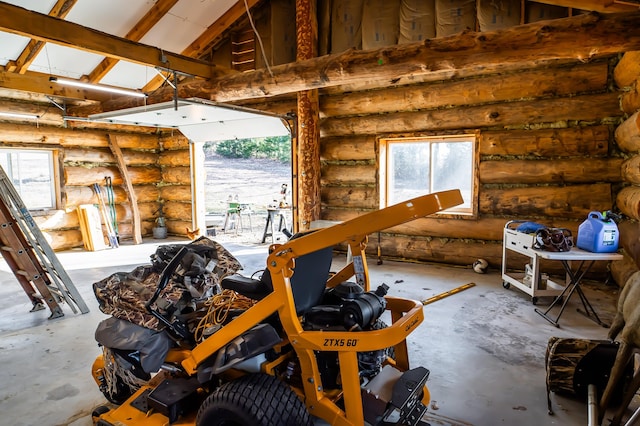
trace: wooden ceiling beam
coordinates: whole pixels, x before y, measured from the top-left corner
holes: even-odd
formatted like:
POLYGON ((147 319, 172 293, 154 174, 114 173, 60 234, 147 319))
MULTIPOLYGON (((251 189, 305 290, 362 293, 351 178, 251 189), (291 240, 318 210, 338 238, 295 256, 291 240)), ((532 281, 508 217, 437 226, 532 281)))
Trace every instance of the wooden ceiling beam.
POLYGON ((207 62, 164 51, 158 48, 131 41, 56 18, 6 3, 0 1, 0 30, 42 41, 49 42, 118 59, 145 65, 169 68, 182 73, 207 78, 214 78, 231 73, 232 71, 207 62))
MULTIPOLYGON (((31 39, 19 56, 15 61, 9 61, 5 67, 6 70, 12 72, 17 72, 21 74, 24 74, 35 59, 44 46, 45 43, 43 41, 31 39)), ((50 16, 64 19, 74 6, 78 0, 58 0, 49 13, 50 16)))
MULTIPOLYGON (((134 26, 123 38, 136 42, 140 41, 144 35, 148 33, 155 24, 159 22, 179 0, 158 0, 151 8, 134 26)), ((99 82, 118 62, 118 60, 110 57, 106 57, 89 73, 88 82, 99 82)))
MULTIPOLYGON (((250 9, 261 0, 246 0, 246 6, 244 0, 241 0, 236 3, 211 25, 195 40, 185 49, 180 54, 190 57, 197 57, 204 53, 208 46, 212 43, 226 31, 232 25, 246 13, 246 7, 250 9)), ((144 87, 142 91, 146 93, 154 91, 161 86, 164 81, 162 77, 158 75, 151 79, 144 87)))
MULTIPOLYGON (((453 36, 431 39, 421 43, 413 43, 366 51, 349 50, 345 52, 272 67, 270 73, 263 69, 228 76, 209 81, 189 81, 178 86, 179 97, 196 97, 219 102, 227 102, 268 97, 305 90, 353 84, 362 81, 376 82, 378 87, 388 87, 401 84, 409 84, 420 77, 420 81, 435 81, 468 76, 509 72, 565 62, 587 61, 633 50, 640 50, 640 12, 616 14, 585 14, 563 19, 533 23, 492 32, 464 32, 453 36)), ((84 115, 139 106, 142 104, 130 98, 122 98, 102 103, 100 110, 80 107, 73 110, 73 114, 84 115)), ((173 100, 173 91, 162 87, 146 99, 146 105, 173 100)))
POLYGON ((114 96, 103 92, 89 91, 83 89, 70 87, 57 84, 52 84, 49 80, 50 75, 36 72, 29 72, 22 74, 0 70, 0 87, 6 89, 43 94, 62 98, 78 100, 106 101, 112 99, 114 96))
POLYGON ((633 5, 629 2, 610 0, 534 0, 538 3, 542 3, 552 5, 599 12, 604 13, 611 13, 633 11, 638 11, 640 8, 640 4, 633 5))

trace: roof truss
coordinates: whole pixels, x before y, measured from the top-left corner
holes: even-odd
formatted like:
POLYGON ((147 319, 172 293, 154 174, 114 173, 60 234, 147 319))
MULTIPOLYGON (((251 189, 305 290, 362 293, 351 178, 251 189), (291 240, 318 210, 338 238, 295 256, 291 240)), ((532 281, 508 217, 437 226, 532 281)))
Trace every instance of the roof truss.
POLYGON ((0 30, 28 37, 39 41, 50 42, 106 56, 120 60, 125 60, 144 65, 166 68, 186 74, 206 78, 211 78, 226 74, 231 71, 207 62, 164 51, 162 49, 146 45, 91 29, 74 23, 35 12, 16 6, 0 2, 0 30))

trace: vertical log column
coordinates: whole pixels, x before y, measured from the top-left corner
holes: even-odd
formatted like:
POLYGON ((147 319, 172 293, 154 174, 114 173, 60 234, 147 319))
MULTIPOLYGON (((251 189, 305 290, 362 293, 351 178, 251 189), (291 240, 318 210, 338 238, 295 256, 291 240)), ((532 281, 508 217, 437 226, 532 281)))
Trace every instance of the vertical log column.
MULTIPOLYGON (((298 92, 297 99, 297 111, 298 121, 297 125, 298 145, 298 169, 294 171, 297 176, 298 184, 298 230, 308 230, 312 221, 320 218, 320 173, 319 98, 317 89, 298 92)), ((317 42, 318 36, 316 10, 316 2, 305 0, 296 0, 297 61, 307 60, 317 56, 317 42)))

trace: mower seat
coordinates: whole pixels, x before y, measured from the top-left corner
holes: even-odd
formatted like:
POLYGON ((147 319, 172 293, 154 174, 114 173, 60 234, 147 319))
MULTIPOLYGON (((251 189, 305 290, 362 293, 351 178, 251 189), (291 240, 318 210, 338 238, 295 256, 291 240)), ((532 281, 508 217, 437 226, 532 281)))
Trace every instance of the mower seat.
MULTIPOLYGON (((295 268, 290 281, 297 314, 302 315, 322 300, 329 274, 333 256, 333 247, 327 247, 295 259, 295 268)), ((274 290, 269 269, 265 269, 260 279, 255 279, 236 274, 224 278, 221 282, 222 288, 235 291, 254 300, 261 300, 274 290)))

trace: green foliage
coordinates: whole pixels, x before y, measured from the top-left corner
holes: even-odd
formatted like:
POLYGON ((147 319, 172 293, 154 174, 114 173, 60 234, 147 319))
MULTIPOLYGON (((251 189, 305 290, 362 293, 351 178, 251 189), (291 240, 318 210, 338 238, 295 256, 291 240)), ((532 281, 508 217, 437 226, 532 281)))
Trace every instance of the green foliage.
POLYGON ((289 136, 279 136, 277 137, 271 137, 247 139, 229 140, 218 142, 217 144, 209 143, 205 144, 205 151, 213 150, 218 155, 228 158, 265 158, 277 160, 283 162, 291 162, 291 145, 289 136))

